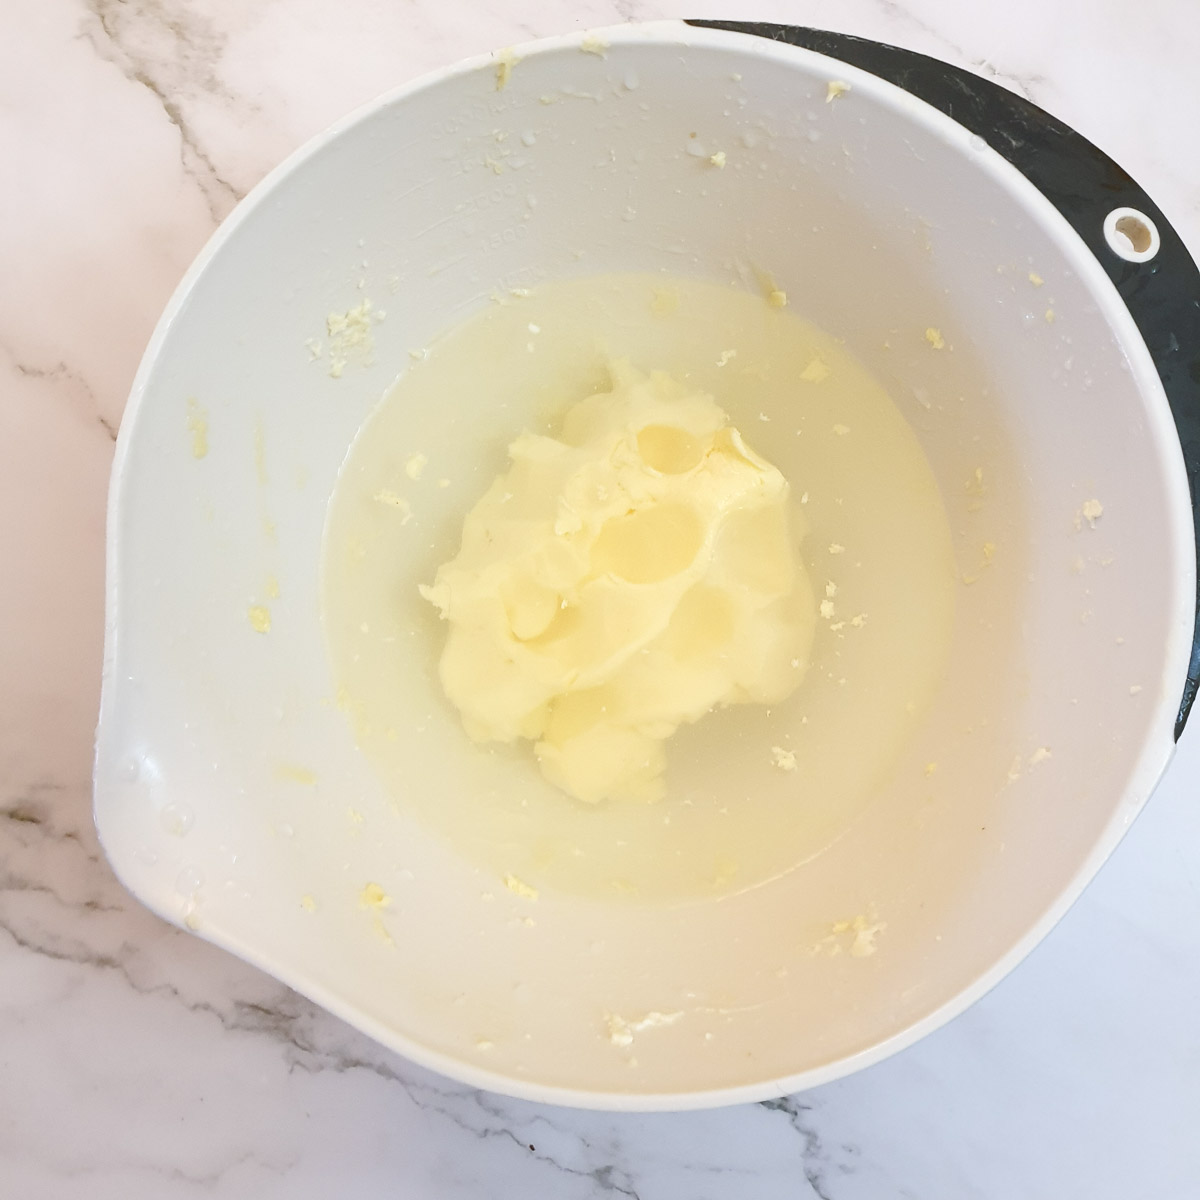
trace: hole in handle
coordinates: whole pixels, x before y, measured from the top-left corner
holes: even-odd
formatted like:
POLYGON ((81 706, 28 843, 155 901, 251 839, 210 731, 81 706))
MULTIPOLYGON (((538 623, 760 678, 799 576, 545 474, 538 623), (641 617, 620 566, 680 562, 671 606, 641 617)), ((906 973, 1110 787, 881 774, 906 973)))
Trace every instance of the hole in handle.
POLYGON ((1116 255, 1126 261, 1138 263, 1148 261, 1156 255, 1160 247, 1159 233, 1153 221, 1144 214, 1133 208, 1123 207, 1110 211, 1104 219, 1103 230, 1107 244, 1116 255))

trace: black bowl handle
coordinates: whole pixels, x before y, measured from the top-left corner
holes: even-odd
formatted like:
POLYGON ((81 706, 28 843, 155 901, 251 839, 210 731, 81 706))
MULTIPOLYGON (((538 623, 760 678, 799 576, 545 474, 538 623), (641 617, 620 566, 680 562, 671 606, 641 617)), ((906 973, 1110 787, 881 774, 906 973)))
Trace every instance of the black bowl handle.
MULTIPOLYGON (((835 32, 765 23, 695 20, 687 24, 755 35, 819 52, 881 77, 937 108, 980 137, 1024 174, 1072 225, 1114 283, 1143 338, 1161 379, 1177 428, 1191 491, 1198 561, 1200 557, 1200 272, 1178 234, 1148 195, 1116 162, 1063 122, 1008 89, 968 71, 909 50, 835 32), (1119 207, 1129 207, 1151 218, 1160 234, 1160 249, 1149 262, 1129 262, 1112 251, 1103 234, 1104 217, 1119 207)), ((1198 579, 1195 627, 1188 674, 1174 730, 1178 741, 1200 687, 1200 583, 1198 579)))

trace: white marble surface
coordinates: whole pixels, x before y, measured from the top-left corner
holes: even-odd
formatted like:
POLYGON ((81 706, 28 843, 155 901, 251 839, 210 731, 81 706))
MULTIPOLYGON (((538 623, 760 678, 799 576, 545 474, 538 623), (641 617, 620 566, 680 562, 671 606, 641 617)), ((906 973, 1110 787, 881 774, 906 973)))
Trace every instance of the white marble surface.
MULTIPOLYGON (((681 1116, 611 1116, 556 1110, 472 1092, 413 1068, 236 960, 159 922, 126 896, 105 865, 92 831, 88 780, 100 665, 104 500, 114 432, 141 350, 172 287, 217 222, 278 158, 353 105, 426 69, 521 38, 634 17, 746 15, 732 0, 675 6, 655 0, 196 0, 5 0, 0 7, 0 666, 0 1195, 14 1200, 375 1197, 436 1198, 629 1197, 652 1200, 912 1197, 928 1200, 1182 1199, 1200 1194, 1200 732, 1194 726, 1150 808, 1067 919, 1016 973, 967 1014, 913 1049, 856 1077, 777 1103, 681 1116)), ((1016 0, 983 8, 947 0, 759 0, 753 16, 836 28, 905 45, 986 72, 1058 114, 1108 150, 1146 186, 1200 255, 1200 82, 1194 62, 1200 19, 1194 0, 1016 0)))

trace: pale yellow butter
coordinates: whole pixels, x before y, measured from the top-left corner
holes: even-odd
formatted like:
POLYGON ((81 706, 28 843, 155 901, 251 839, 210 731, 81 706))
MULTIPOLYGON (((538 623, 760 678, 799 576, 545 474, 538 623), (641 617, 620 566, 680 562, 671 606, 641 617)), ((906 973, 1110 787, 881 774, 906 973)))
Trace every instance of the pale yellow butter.
POLYGON ((816 615, 814 598, 797 552, 802 531, 792 526, 788 484, 779 471, 749 448, 712 397, 687 390, 664 374, 643 375, 624 362, 612 366, 613 390, 582 400, 567 412, 558 438, 524 433, 509 446, 511 464, 465 518, 461 550, 421 592, 450 624, 439 674, 472 739, 486 743, 530 739, 544 775, 563 790, 588 803, 615 797, 655 799, 664 794, 664 742, 679 727, 724 704, 779 702, 797 687, 803 674, 792 664, 807 661, 816 615))

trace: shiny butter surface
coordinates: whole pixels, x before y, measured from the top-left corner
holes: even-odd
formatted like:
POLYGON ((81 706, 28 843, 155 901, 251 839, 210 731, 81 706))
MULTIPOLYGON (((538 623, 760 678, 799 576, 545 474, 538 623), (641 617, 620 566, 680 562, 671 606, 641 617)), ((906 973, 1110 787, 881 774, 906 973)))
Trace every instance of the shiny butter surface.
POLYGON ((783 700, 799 684, 811 642, 816 612, 789 511, 790 487, 778 469, 750 449, 715 400, 658 372, 646 375, 622 361, 612 367, 612 389, 577 402, 565 415, 559 437, 524 433, 509 445, 510 465, 465 517, 461 550, 422 591, 450 624, 439 675, 470 736, 479 741, 533 740, 542 771, 550 781, 581 800, 595 802, 614 797, 661 799, 666 741, 683 722, 694 722, 719 705, 783 700))

